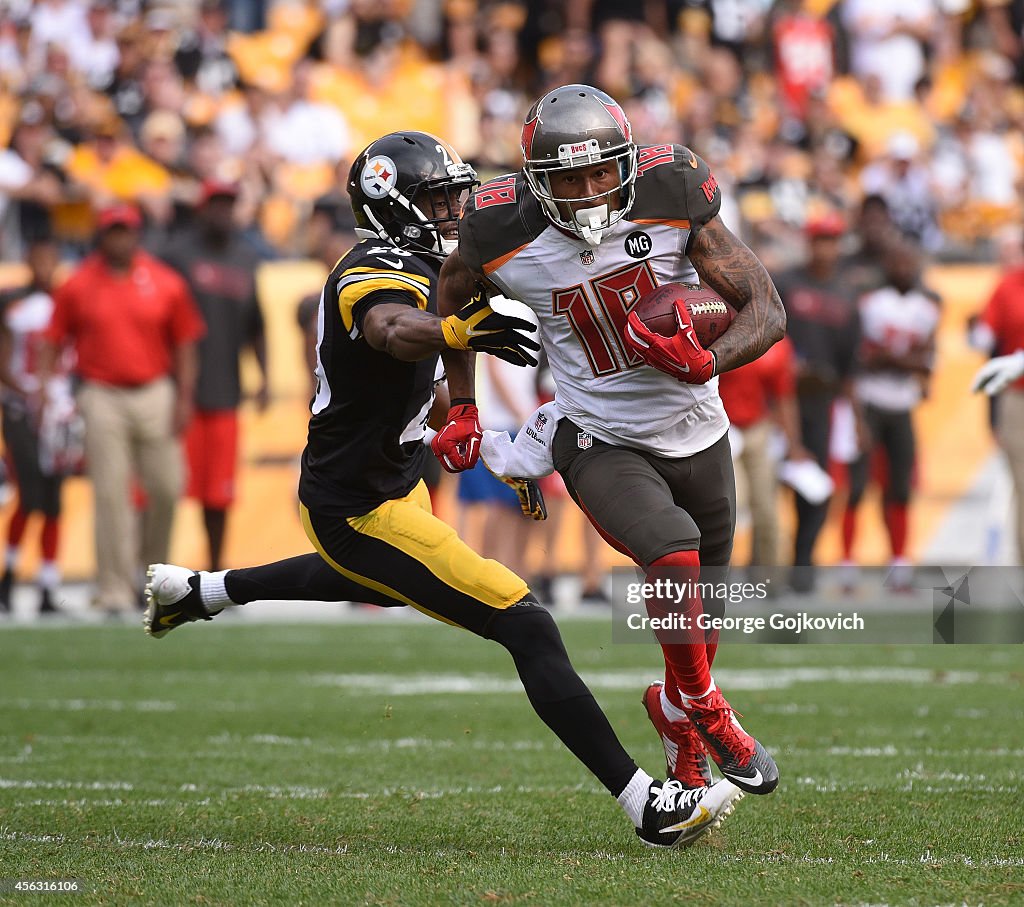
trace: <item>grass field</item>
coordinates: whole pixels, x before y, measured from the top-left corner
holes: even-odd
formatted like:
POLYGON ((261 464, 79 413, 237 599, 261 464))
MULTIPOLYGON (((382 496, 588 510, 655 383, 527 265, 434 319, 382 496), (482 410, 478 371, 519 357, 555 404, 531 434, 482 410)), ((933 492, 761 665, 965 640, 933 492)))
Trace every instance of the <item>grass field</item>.
MULTIPOLYGON (((251 624, 232 619, 180 630, 157 642, 128 627, 9 628, 0 638, 0 877, 85 879, 90 894, 59 897, 60 904, 668 904, 1024 904, 1024 678, 1019 647, 735 646, 722 650, 717 677, 751 730, 774 752, 783 775, 779 790, 768 798, 747 797, 719 831, 687 851, 653 852, 640 847, 620 809, 532 715, 507 656, 495 646, 437 624, 384 618, 375 622, 304 625, 251 624)), ((660 771, 662 752, 638 702, 660 659, 654 647, 610 645, 606 620, 565 622, 568 649, 626 744, 647 770, 660 771)), ((39 902, 30 895, 0 894, 9 903, 39 902)))

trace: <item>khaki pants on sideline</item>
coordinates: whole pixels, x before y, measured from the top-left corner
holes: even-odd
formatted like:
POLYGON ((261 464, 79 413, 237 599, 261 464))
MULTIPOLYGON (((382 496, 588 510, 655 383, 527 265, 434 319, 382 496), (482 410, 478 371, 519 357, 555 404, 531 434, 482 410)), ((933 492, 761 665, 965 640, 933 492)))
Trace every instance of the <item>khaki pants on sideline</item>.
POLYGON ((87 467, 94 493, 97 582, 96 606, 106 609, 127 610, 134 608, 139 592, 140 568, 149 563, 167 560, 174 512, 183 484, 183 461, 180 440, 171 433, 176 388, 168 377, 134 388, 123 388, 87 382, 79 389, 78 402, 85 423, 87 467), (137 477, 147 496, 147 505, 141 516, 141 535, 132 493, 132 479, 137 477))
POLYGON ((751 517, 751 536, 752 540, 750 565, 771 567, 778 565, 778 527, 776 463, 771 455, 770 448, 773 426, 771 420, 765 419, 742 429, 743 447, 738 459, 751 517))
POLYGON ((1016 500, 1016 538, 1019 564, 1024 566, 1024 392, 1011 388, 1002 393, 998 401, 997 438, 1005 452, 1014 487, 1016 500))

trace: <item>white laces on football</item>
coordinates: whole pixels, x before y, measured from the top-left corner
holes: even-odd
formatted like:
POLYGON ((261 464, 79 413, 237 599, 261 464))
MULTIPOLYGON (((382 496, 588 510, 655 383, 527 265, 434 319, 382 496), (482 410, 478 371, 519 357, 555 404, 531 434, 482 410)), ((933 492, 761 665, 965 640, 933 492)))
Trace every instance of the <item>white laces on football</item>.
POLYGON ((672 779, 664 782, 660 790, 656 792, 654 798, 650 804, 655 811, 662 812, 671 812, 690 804, 686 801, 696 799, 706 788, 686 789, 679 781, 672 779))

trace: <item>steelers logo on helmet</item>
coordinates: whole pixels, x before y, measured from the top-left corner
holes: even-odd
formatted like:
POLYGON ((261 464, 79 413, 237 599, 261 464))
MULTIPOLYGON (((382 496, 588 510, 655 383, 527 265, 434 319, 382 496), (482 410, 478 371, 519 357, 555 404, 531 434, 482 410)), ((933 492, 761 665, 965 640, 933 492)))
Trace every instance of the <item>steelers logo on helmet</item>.
POLYGON ((395 186, 398 174, 398 170, 391 158, 383 155, 377 155, 367 160, 360 176, 360 182, 364 193, 370 198, 381 199, 388 195, 395 186))

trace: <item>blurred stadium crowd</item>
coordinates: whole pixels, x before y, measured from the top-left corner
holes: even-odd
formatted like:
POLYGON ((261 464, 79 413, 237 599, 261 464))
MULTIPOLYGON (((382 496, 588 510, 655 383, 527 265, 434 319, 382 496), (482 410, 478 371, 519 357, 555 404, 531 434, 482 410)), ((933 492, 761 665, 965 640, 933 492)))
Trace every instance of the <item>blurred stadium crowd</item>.
MULTIPOLYGON (((1019 192, 1024 162, 1024 2, 1015 0, 373 0, 3 0, 0 5, 0 249, 2 262, 21 262, 36 239, 53 238, 66 264, 92 251, 102 212, 128 202, 142 214, 142 244, 161 256, 195 225, 196 210, 214 194, 230 195, 236 235, 254 261, 303 258, 331 264, 351 240, 352 219, 343 190, 351 160, 366 143, 391 130, 418 129, 446 137, 484 178, 519 168, 521 118, 535 97, 556 85, 577 81, 600 86, 622 101, 639 142, 688 144, 709 162, 723 191, 722 217, 797 299, 802 290, 848 294, 890 288, 905 296, 919 279, 918 247, 932 260, 1017 263, 1021 254, 1019 192), (901 278, 882 260, 890 233, 911 243, 898 258, 914 272, 901 278), (851 270, 836 278, 836 262, 842 256, 851 270)), ((750 452, 763 445, 755 425, 770 416, 787 432, 792 452, 828 467, 830 403, 848 390, 856 358, 845 321, 794 333, 796 382, 750 376, 732 393, 743 403, 750 452), (826 387, 824 411, 774 412, 771 398, 817 395, 826 387)), ((504 406, 511 430, 551 390, 511 375, 485 377, 504 406)), ((821 507, 800 514, 806 551, 806 561, 825 516, 821 507)), ((778 560, 775 529, 759 539, 764 562, 778 560)), ((597 592, 601 569, 589 557, 583 592, 597 592)), ((315 310, 315 296, 298 311, 307 330, 315 310)), ((847 512, 843 553, 852 547, 853 517, 847 512)), ((905 410, 911 411, 926 388, 907 390, 905 410)), ((934 335, 919 339, 928 371, 934 335)), ((912 456, 912 439, 893 448, 912 456)))
POLYGON ((338 191, 352 156, 377 135, 404 127, 446 136, 484 177, 518 167, 520 119, 534 97, 557 84, 579 81, 598 85, 623 100, 637 136, 647 143, 686 142, 709 160, 729 205, 724 218, 775 269, 799 257, 801 226, 820 209, 851 210, 865 192, 885 195, 898 227, 920 239, 928 251, 948 258, 988 254, 990 237, 1017 218, 1022 156, 1023 5, 1015 0, 618 0, 197 0, 5 0, 0 21, 0 139, 8 149, 0 161, 4 257, 17 256, 20 238, 49 226, 70 250, 90 242, 95 207, 115 199, 140 203, 152 231, 173 231, 207 179, 238 181, 244 189, 237 217, 267 255, 309 255, 307 224, 317 198, 338 191))

